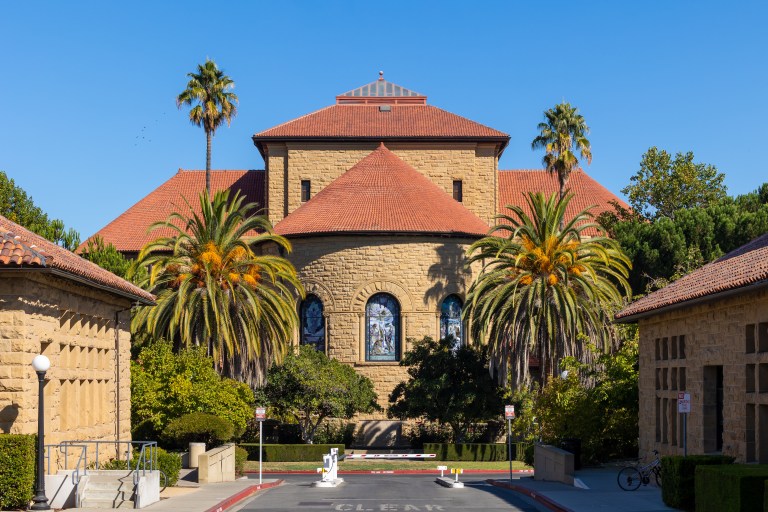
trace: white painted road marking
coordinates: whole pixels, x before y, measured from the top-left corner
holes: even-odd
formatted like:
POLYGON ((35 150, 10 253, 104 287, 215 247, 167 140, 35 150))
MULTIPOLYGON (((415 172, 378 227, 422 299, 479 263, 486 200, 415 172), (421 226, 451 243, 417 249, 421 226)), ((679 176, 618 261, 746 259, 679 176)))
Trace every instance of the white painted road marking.
POLYGON ((336 505, 333 510, 347 512, 374 512, 378 511, 397 512, 440 512, 445 510, 442 505, 428 504, 418 506, 410 504, 406 504, 382 503, 377 506, 366 506, 362 504, 341 503, 336 505))

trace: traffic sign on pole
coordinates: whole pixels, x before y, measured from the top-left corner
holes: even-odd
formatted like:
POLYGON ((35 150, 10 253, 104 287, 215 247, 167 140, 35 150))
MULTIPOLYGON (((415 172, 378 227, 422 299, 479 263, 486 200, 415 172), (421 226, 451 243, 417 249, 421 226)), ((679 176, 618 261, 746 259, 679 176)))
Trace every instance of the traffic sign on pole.
POLYGON ((260 422, 266 420, 266 409, 263 407, 256 407, 255 412, 255 419, 260 422))
POLYGON ((685 392, 679 392, 678 395, 678 413, 691 413, 691 403, 690 394, 685 392))
POLYGON ((505 405, 505 419, 515 419, 515 410, 514 405, 505 405))

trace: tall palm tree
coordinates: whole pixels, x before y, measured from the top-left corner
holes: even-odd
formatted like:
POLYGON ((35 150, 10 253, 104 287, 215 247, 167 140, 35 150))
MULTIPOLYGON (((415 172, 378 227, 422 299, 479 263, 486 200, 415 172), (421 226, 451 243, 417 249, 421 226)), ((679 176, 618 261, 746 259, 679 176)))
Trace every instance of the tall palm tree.
POLYGON ((173 230, 172 236, 161 237, 147 244, 140 253, 134 267, 150 267, 142 286, 157 296, 157 306, 140 309, 134 318, 134 327, 147 332, 158 338, 165 337, 183 345, 206 345, 222 375, 245 381, 254 386, 263 385, 266 371, 273 360, 280 361, 299 321, 293 297, 305 295, 291 262, 276 254, 276 247, 290 252, 290 242, 275 233, 266 217, 252 215, 257 203, 242 204, 245 198, 237 193, 230 201, 229 190, 216 192, 211 202, 206 191, 200 194, 200 213, 174 213, 166 220, 154 224, 153 228, 164 227, 173 230))
POLYGON ((218 68, 214 61, 207 59, 204 65, 198 65, 198 72, 186 74, 190 79, 185 90, 177 96, 177 105, 179 109, 184 105, 190 105, 197 103, 189 112, 190 122, 198 126, 202 126, 206 134, 206 191, 211 195, 210 173, 211 165, 211 148, 213 135, 218 127, 225 121, 230 125, 232 117, 236 116, 238 99, 235 93, 230 91, 234 86, 234 82, 218 68))
POLYGON ((505 383, 510 372, 514 383, 519 384, 529 378, 529 356, 537 356, 542 364, 542 384, 546 383, 563 357, 572 356, 582 359, 585 354, 584 347, 577 337, 583 334, 599 347, 611 338, 609 305, 621 302, 623 294, 628 296, 630 288, 626 280, 631 263, 615 241, 604 236, 584 237, 585 231, 599 228, 585 209, 561 227, 571 194, 560 200, 555 193, 548 198, 540 193, 529 193, 526 198, 530 217, 523 207, 507 205, 513 214, 496 216, 500 221, 488 236, 472 244, 468 251, 469 263, 482 262, 481 272, 469 289, 465 312, 474 340, 488 339, 494 365, 499 371, 499 378, 505 383))
POLYGON ((574 145, 579 152, 582 158, 586 159, 587 163, 591 163, 592 158, 590 141, 585 136, 590 132, 582 115, 578 114, 578 109, 564 102, 544 112, 545 122, 539 123, 537 127, 540 133, 532 142, 532 149, 544 148, 546 152, 542 160, 547 171, 557 175, 560 187, 559 198, 564 199, 569 177, 572 171, 577 167, 579 162, 575 154, 574 145))

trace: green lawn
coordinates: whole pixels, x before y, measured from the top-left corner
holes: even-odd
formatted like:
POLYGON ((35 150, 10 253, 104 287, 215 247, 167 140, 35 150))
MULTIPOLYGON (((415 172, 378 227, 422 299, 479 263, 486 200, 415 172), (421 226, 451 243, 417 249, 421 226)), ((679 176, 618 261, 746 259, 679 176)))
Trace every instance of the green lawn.
MULTIPOLYGON (((392 460, 357 460, 351 461, 341 460, 339 464, 339 471, 352 471, 356 470, 369 471, 408 470, 433 470, 437 472, 437 465, 445 465, 452 469, 456 467, 468 470, 509 470, 509 461, 489 462, 451 461, 438 461, 434 460, 422 461, 392 460)), ((315 462, 263 462, 263 471, 277 472, 282 471, 313 471, 322 466, 322 461, 315 462)), ((244 469, 248 471, 258 471, 259 465, 258 461, 246 461, 244 469)), ((518 461, 513 461, 513 469, 517 470, 524 469, 533 469, 518 461)))

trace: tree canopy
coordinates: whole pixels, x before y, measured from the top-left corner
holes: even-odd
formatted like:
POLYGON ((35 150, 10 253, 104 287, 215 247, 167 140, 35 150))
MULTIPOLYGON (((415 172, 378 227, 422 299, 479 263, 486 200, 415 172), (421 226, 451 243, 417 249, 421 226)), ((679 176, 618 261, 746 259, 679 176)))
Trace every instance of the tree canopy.
POLYGON ((48 215, 34 203, 32 198, 20 187, 16 185, 15 181, 9 178, 5 172, 0 171, 0 214, 12 221, 47 239, 69 250, 74 250, 80 243, 80 236, 73 228, 65 229, 64 222, 59 219, 49 219, 48 215))
POLYGON ((667 152, 652 146, 642 157, 639 171, 630 178, 630 184, 620 192, 628 196, 629 203, 635 212, 647 218, 665 217, 674 219, 677 211, 683 209, 708 206, 725 197, 724 174, 718 172, 716 166, 694 162, 694 154, 690 151, 686 153, 677 153, 674 158, 667 152))
POLYGON ((579 161, 576 155, 576 150, 590 164, 592 159, 591 145, 586 136, 589 132, 589 128, 576 107, 572 107, 569 103, 563 102, 544 112, 545 122, 539 123, 537 127, 540 133, 532 142, 532 149, 542 148, 546 151, 542 161, 547 171, 557 176, 560 186, 559 198, 565 197, 568 180, 572 171, 578 167, 579 161))
POLYGON ((348 419, 358 413, 369 413, 380 410, 371 380, 358 374, 352 367, 330 358, 323 353, 307 345, 302 345, 297 353, 289 353, 282 364, 276 364, 271 367, 268 374, 268 383, 260 392, 267 403, 277 414, 292 418, 299 424, 302 440, 311 445, 318 427, 326 418, 343 418, 348 419))
POLYGON ((548 198, 540 193, 529 193, 526 198, 527 208, 511 205, 506 207, 513 214, 496 216, 500 223, 493 228, 490 235, 472 244, 468 250, 469 262, 482 264, 481 271, 468 292, 464 316, 469 321, 473 339, 478 340, 488 339, 494 365, 501 370, 499 376, 505 383, 507 372, 511 371, 513 383, 518 384, 528 379, 530 355, 537 357, 543 366, 541 378, 544 384, 557 369, 559 361, 566 356, 573 356, 580 360, 586 355, 583 344, 578 341, 577 335, 582 334, 599 346, 611 339, 610 312, 630 292, 626 279, 631 264, 615 240, 604 236, 585 236, 585 231, 598 228, 585 210, 568 219, 564 217, 572 193, 560 200, 555 193, 548 198))
POLYGON ((497 386, 487 370, 489 361, 486 348, 463 345, 457 348, 454 339, 450 336, 437 342, 428 336, 414 344, 412 349, 406 352, 399 365, 406 366, 410 380, 399 383, 390 394, 388 416, 402 420, 423 418, 451 425, 454 442, 464 442, 469 427, 474 423, 493 418, 498 418, 501 413, 503 388, 497 386))
POLYGON ((231 198, 228 190, 217 192, 212 201, 204 190, 200 196, 200 212, 177 212, 152 227, 170 227, 173 236, 159 238, 147 244, 139 254, 134 268, 150 267, 151 271, 140 284, 157 297, 157 306, 139 308, 133 319, 134 331, 146 331, 156 338, 172 339, 184 346, 205 346, 223 375, 245 381, 254 386, 263 385, 265 372, 273 360, 280 360, 299 321, 293 298, 304 293, 295 269, 287 259, 272 253, 276 247, 290 252, 290 243, 284 238, 275 234, 267 218, 253 214, 257 207, 255 203, 244 204, 244 196, 237 193, 231 198))
POLYGON ((189 119, 192 124, 203 127, 206 135, 206 189, 209 195, 211 194, 210 174, 211 166, 211 150, 212 138, 216 131, 225 121, 229 125, 237 112, 238 96, 230 90, 235 86, 232 79, 219 69, 214 61, 207 59, 205 63, 197 66, 197 73, 188 73, 187 75, 190 79, 185 90, 180 93, 177 98, 177 107, 180 108, 184 105, 196 105, 189 111, 189 119))

